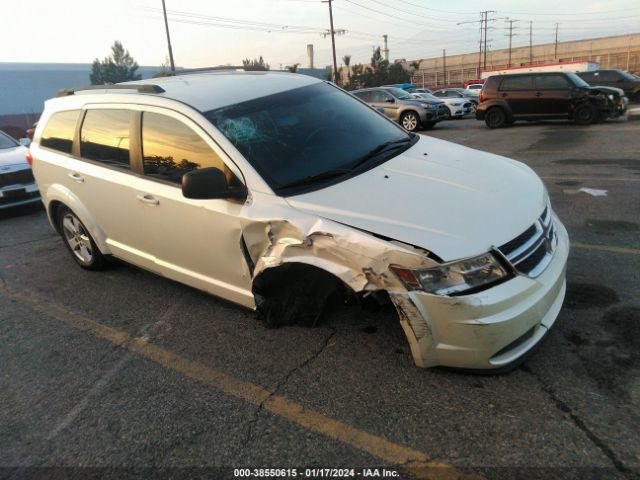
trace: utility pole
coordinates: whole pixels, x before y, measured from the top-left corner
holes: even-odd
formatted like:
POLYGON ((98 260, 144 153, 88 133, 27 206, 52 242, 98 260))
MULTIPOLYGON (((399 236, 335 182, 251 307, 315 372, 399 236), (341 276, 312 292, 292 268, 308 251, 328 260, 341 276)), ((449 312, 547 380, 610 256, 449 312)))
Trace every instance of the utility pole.
POLYGON ((478 66, 477 75, 479 79, 481 75, 481 61, 482 57, 483 37, 483 33, 484 13, 482 12, 481 11, 480 28, 479 52, 478 62, 478 66))
POLYGON ((332 0, 325 0, 324 3, 328 3, 329 8, 330 22, 330 30, 332 45, 333 61, 334 79, 334 83, 338 84, 338 75, 336 54, 335 41, 335 35, 333 19, 332 10, 332 0))
POLYGON ((520 20, 507 20, 509 24, 509 32, 506 36, 510 37, 509 38, 508 62, 507 68, 511 67, 512 53, 512 37, 517 34, 513 34, 513 24, 514 22, 518 22, 520 20))
POLYGON ((443 54, 443 64, 444 74, 445 84, 448 84, 447 70, 446 63, 446 49, 444 49, 442 50, 443 54))
POLYGON ((166 31, 168 46, 170 65, 172 73, 175 73, 175 67, 172 49, 169 31, 167 16, 165 4, 165 0, 162 0, 162 4, 166 31))
MULTIPOLYGON (((484 49, 483 66, 483 70, 486 70, 487 45, 487 40, 488 20, 489 22, 488 15, 490 13, 497 13, 494 11, 484 11, 484 49)), ((491 21, 494 21, 498 19, 496 19, 491 19, 491 21)))
POLYGON ((558 31, 559 23, 556 23, 555 34, 555 41, 554 58, 556 62, 558 58, 557 49, 558 51, 558 31))
POLYGON ((533 62, 532 45, 532 21, 530 21, 529 42, 529 62, 530 66, 533 62))
POLYGON ((483 43, 485 51, 484 60, 484 65, 486 69, 486 44, 487 40, 486 38, 487 32, 488 14, 494 11, 480 11, 480 21, 474 21, 458 22, 456 25, 475 23, 479 22, 480 26, 479 54, 478 61, 478 78, 481 72, 481 67, 483 55, 483 43))

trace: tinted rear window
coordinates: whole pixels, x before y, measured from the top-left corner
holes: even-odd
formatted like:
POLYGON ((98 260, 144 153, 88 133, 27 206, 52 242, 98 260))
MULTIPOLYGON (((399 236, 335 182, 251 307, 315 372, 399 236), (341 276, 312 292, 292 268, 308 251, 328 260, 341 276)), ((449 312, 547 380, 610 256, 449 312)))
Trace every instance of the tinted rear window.
POLYGON ((500 90, 531 90, 534 88, 533 83, 533 76, 515 76, 513 77, 508 77, 504 78, 500 87, 500 90))
POLYGON ((100 162, 106 165, 130 170, 129 155, 130 122, 131 112, 127 110, 116 110, 106 109, 104 110, 88 110, 83 121, 81 132, 80 154, 84 158, 100 162))
POLYGON ((63 111, 55 113, 51 116, 44 129, 40 143, 41 146, 69 154, 71 154, 74 136, 78 118, 80 114, 80 110, 73 110, 71 111, 63 111))

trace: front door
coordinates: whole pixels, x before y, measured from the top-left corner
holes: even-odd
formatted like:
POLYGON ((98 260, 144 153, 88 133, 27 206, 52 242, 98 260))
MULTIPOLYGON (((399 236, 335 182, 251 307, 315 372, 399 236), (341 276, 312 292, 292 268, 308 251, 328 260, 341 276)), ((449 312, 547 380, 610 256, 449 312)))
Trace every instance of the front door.
POLYGON ((144 176, 139 180, 137 195, 139 203, 145 210, 145 226, 152 241, 152 251, 159 269, 165 276, 250 307, 255 306, 251 290, 251 275, 242 248, 240 214, 245 202, 223 199, 198 200, 185 198, 182 194, 181 185, 182 175, 194 169, 213 167, 219 168, 230 178, 234 176, 222 159, 225 155, 197 124, 175 112, 149 108, 142 112, 141 141, 144 176))

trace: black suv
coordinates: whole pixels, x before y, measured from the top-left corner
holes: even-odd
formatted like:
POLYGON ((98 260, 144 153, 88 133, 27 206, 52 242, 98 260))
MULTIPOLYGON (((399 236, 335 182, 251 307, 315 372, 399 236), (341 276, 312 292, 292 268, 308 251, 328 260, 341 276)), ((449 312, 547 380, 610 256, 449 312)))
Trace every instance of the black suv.
POLYGON ((479 96, 480 102, 476 112, 476 119, 485 121, 488 127, 496 128, 511 124, 517 120, 569 119, 581 125, 585 125, 623 114, 626 110, 628 100, 621 89, 609 87, 591 87, 574 73, 560 72, 541 72, 535 73, 500 75, 488 77, 479 96))
POLYGON ((576 74, 591 86, 600 86, 615 87, 623 90, 626 96, 634 102, 640 102, 640 78, 633 75, 628 72, 621 70, 597 70, 599 71, 580 72, 576 74))

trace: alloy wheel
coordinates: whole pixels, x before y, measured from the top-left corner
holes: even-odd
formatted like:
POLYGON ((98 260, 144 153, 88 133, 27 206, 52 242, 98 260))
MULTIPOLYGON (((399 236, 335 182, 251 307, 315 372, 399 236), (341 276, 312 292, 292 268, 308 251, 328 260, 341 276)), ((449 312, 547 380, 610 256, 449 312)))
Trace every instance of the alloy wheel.
POLYGON ((71 250, 80 262, 87 264, 91 264, 93 257, 93 249, 90 238, 84 227, 78 218, 71 213, 66 213, 63 218, 62 225, 65 239, 71 250))

